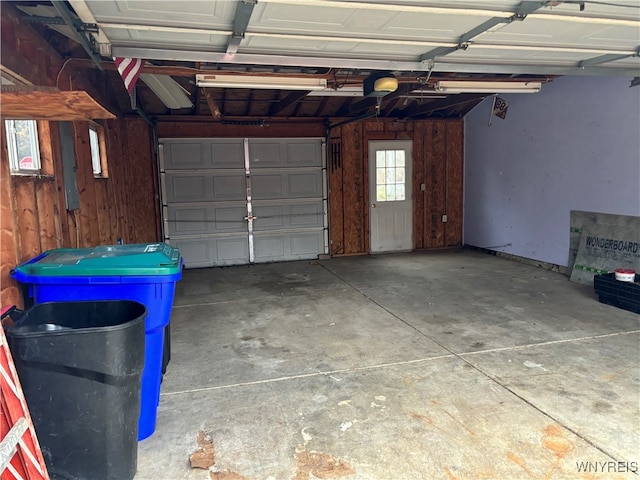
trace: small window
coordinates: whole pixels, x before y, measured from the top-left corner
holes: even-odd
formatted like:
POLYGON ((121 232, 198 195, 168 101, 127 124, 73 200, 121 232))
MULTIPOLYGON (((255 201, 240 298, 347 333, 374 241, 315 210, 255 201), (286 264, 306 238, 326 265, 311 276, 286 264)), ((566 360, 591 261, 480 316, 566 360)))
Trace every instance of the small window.
POLYGON ((403 201, 406 199, 405 194, 405 150, 378 150, 376 153, 376 199, 378 202, 393 201, 403 201))
POLYGON ((10 165, 12 174, 29 174, 34 175, 40 173, 41 166, 37 130, 37 125, 35 120, 5 120, 5 124, 7 139, 7 147, 10 165))
POLYGON ((95 177, 107 177, 106 158, 104 144, 104 131, 102 127, 93 123, 89 123, 89 135, 93 173, 95 177))

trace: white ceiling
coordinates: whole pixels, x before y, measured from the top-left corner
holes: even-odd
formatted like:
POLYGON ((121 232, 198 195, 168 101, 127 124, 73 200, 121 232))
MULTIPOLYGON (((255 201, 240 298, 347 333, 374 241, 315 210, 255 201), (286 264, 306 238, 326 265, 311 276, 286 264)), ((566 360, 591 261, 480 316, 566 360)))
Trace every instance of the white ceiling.
POLYGON ((632 77, 640 76, 640 0, 628 0, 564 2, 496 0, 489 1, 427 0, 375 1, 299 0, 212 0, 205 1, 70 0, 71 4, 84 23, 98 23, 100 33, 96 37, 104 52, 110 47, 111 55, 158 60, 236 64, 416 71, 558 75, 610 75, 632 77), (250 15, 246 28, 238 11, 250 15), (241 30, 233 42, 234 20, 241 30))

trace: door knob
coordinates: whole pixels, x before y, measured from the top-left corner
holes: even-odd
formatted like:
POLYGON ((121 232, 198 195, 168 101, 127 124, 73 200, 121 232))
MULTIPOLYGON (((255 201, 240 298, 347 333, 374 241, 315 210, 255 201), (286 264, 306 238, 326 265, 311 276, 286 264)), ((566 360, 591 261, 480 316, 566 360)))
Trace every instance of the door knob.
POLYGON ((376 204, 374 202, 372 205, 372 208, 376 208, 376 204))

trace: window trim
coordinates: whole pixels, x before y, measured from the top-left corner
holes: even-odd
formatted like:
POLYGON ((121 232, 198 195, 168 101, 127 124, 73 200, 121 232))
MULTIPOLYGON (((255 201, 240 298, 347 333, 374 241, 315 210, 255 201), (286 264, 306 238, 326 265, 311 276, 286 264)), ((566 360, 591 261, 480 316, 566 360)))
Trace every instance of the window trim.
POLYGON ((7 145, 7 152, 11 175, 21 176, 38 176, 42 175, 42 161, 40 149, 40 139, 38 131, 38 125, 36 120, 26 119, 6 119, 4 123, 7 145), (21 121, 29 122, 30 142, 31 152, 33 161, 37 168, 31 169, 24 169, 20 168, 18 156, 18 146, 15 128, 15 123, 21 121))
POLYGON ((88 130, 90 149, 92 168, 94 178, 108 178, 108 173, 106 153, 106 144, 104 127, 95 122, 90 121, 89 124, 88 130), (100 171, 96 172, 94 165, 94 144, 91 140, 91 133, 92 131, 96 133, 100 167, 100 171))

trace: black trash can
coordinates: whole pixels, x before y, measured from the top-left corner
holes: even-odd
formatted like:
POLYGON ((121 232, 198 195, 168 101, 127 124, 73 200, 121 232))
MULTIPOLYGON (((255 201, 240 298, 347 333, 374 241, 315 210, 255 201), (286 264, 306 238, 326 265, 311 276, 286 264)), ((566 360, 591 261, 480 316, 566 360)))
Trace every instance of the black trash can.
POLYGON ((9 345, 48 470, 52 479, 97 479, 130 480, 135 476, 137 466, 138 422, 140 411, 141 377, 145 359, 145 318, 148 310, 141 303, 130 301, 85 301, 79 302, 55 302, 38 304, 32 307, 6 331, 9 345))

